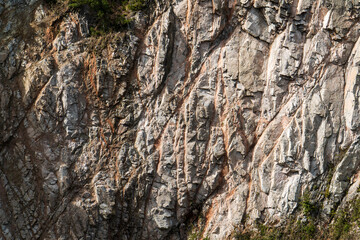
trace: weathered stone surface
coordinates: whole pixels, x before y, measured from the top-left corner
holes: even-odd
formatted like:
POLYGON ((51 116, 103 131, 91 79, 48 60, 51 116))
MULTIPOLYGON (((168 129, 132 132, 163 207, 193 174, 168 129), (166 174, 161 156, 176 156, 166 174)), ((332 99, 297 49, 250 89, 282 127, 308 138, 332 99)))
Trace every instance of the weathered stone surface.
POLYGON ((360 103, 359 81, 360 39, 358 18, 360 6, 358 1, 312 0, 287 1, 259 0, 154 1, 148 5, 150 10, 137 13, 131 28, 96 39, 90 36, 89 19, 79 13, 65 10, 60 18, 41 0, 0 1, 0 239, 187 239, 191 225, 197 222, 202 236, 212 239, 227 239, 236 229, 251 228, 258 222, 279 226, 287 221, 291 215, 298 214, 301 219, 299 204, 303 195, 310 190, 315 201, 321 202, 321 220, 326 223, 337 206, 343 207, 358 195, 360 103))

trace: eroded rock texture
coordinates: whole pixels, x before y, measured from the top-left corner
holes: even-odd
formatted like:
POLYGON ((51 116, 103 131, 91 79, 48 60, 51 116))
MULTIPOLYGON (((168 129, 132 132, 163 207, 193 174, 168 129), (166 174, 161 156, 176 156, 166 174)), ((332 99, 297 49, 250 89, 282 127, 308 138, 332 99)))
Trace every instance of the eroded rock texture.
POLYGON ((298 213, 300 197, 309 190, 316 201, 322 202, 321 215, 326 222, 331 212, 357 194, 360 153, 359 137, 360 117, 359 65, 360 59, 359 0, 192 0, 152 1, 147 11, 137 14, 131 28, 99 40, 89 36, 88 18, 73 12, 55 12, 39 0, 0 0, 0 239, 187 239, 189 225, 197 218, 202 218, 202 234, 212 239, 227 239, 235 229, 250 226, 257 221, 277 226, 285 223, 290 216, 298 213))

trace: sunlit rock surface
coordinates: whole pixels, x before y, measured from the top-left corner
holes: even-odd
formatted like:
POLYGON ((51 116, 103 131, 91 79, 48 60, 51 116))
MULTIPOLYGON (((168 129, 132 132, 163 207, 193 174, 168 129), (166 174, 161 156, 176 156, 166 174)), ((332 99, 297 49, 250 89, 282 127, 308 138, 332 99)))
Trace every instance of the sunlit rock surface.
POLYGON ((277 226, 287 222, 288 217, 298 213, 300 197, 309 190, 316 201, 323 202, 320 212, 325 223, 333 210, 356 195, 359 183, 360 147, 360 45, 359 0, 191 0, 153 1, 145 13, 138 13, 130 28, 100 40, 90 37, 88 19, 80 14, 68 12, 56 13, 40 0, 0 0, 0 239, 187 239, 190 225, 197 219, 202 218, 202 235, 214 239, 227 239, 236 228, 252 227, 257 221, 277 226))

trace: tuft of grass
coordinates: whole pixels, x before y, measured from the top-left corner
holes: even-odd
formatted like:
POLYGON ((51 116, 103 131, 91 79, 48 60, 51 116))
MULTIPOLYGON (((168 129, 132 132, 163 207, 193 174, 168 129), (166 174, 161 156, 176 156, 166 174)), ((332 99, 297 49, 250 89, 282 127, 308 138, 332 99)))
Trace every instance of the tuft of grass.
POLYGON ((359 229, 360 225, 360 199, 354 199, 346 208, 339 210, 338 211, 334 213, 334 222, 331 228, 330 234, 333 240, 334 239, 356 239, 351 236, 352 234, 351 230, 352 230, 354 226, 358 227, 359 229))
POLYGON ((309 192, 305 192, 302 197, 300 203, 301 206, 303 211, 304 215, 309 217, 313 216, 317 214, 319 210, 319 207, 314 203, 312 201, 310 197, 311 196, 309 192))
POLYGON ((350 218, 349 213, 343 210, 341 210, 336 218, 335 222, 332 228, 332 234, 333 239, 338 239, 342 236, 344 236, 348 234, 351 228, 350 218))

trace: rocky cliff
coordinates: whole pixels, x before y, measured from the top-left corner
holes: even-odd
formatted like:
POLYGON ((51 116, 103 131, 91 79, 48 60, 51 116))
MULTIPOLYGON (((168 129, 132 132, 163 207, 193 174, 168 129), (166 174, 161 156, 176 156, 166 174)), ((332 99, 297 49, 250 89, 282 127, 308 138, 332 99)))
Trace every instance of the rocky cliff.
MULTIPOLYGON (((355 0, 156 0, 147 2, 147 8, 134 14, 131 24, 122 30, 97 37, 90 36, 91 18, 81 12, 69 10, 62 5, 50 5, 40 0, 0 0, 0 239, 201 239, 241 239, 242 233, 256 230, 257 226, 281 227, 292 222, 315 223, 309 234, 322 233, 320 229, 335 225, 336 215, 348 208, 358 195, 360 154, 360 38, 360 2, 355 0)), ((359 232, 358 225, 347 222, 349 232, 359 232)))

